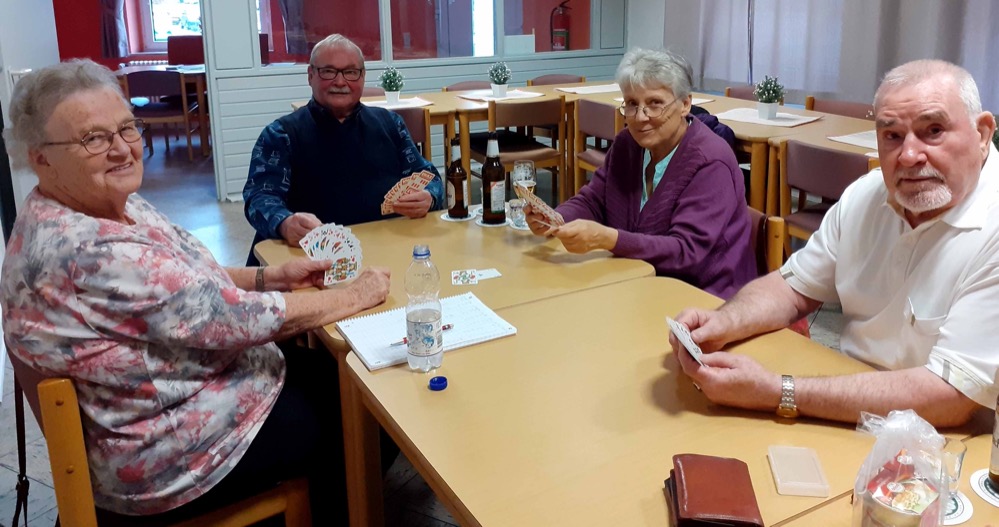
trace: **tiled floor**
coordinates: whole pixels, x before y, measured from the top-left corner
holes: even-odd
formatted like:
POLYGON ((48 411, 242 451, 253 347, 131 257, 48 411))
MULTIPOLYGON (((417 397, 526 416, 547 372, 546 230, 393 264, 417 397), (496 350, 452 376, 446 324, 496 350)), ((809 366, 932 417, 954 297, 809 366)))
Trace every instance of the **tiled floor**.
MULTIPOLYGON (((209 247, 220 263, 227 266, 238 266, 244 263, 253 234, 243 215, 242 203, 219 203, 216 199, 211 158, 188 161, 185 149, 176 147, 168 154, 163 153, 161 140, 157 138, 155 155, 146 159, 146 175, 140 194, 175 222, 190 231, 209 247)), ((385 483, 386 521, 388 526, 445 527, 457 524, 436 498, 431 490, 404 457, 400 456, 387 475, 385 483)), ((28 475, 31 480, 29 510, 30 525, 42 526, 54 524, 56 515, 55 504, 45 442, 28 409, 27 426, 28 475)), ((3 388, 4 401, 0 408, 0 502, 0 527, 7 527, 13 514, 17 465, 13 402, 13 374, 8 365, 3 388)), ((813 317, 812 338, 828 346, 838 348, 838 337, 841 327, 841 314, 837 307, 825 307, 813 317)), ((540 196, 550 195, 550 184, 546 177, 540 177, 538 191, 540 196)), ((478 200, 478 191, 473 189, 470 194, 478 200)))

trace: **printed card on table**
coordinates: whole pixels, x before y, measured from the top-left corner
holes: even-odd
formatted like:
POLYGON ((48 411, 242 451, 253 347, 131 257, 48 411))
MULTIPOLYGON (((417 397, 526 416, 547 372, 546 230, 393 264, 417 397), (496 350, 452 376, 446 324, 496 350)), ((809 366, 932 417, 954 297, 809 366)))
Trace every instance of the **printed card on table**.
POLYGON ((385 196, 381 208, 382 215, 387 215, 395 212, 393 205, 398 199, 408 194, 421 191, 434 179, 434 173, 425 170, 420 172, 411 174, 397 182, 389 191, 385 196))
POLYGON ((329 286, 355 278, 359 273, 362 263, 362 253, 359 241, 349 228, 333 223, 321 225, 310 232, 298 242, 309 258, 313 260, 329 260, 333 262, 331 268, 325 272, 324 285, 329 286))
POLYGON ((453 285, 473 285, 478 283, 478 271, 475 269, 467 269, 463 270, 454 270, 451 274, 453 285))

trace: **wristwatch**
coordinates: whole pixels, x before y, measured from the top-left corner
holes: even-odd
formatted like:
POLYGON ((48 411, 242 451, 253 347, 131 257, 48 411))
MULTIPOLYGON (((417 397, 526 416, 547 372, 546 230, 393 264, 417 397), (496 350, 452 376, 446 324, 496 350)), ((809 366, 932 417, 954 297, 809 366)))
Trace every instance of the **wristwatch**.
POLYGON ((780 403, 776 410, 777 415, 783 418, 793 419, 798 417, 799 413, 795 403, 794 388, 794 380, 792 376, 788 375, 782 375, 782 386, 780 403))

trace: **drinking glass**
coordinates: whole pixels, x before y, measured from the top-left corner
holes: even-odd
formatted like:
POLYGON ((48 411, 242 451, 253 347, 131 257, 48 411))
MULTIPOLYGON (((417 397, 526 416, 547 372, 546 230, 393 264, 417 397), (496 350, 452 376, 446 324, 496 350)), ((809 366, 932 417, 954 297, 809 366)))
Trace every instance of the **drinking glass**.
POLYGON ((515 229, 524 230, 528 229, 526 221, 526 216, 524 212, 525 201, 522 199, 513 199, 508 202, 510 219, 511 224, 515 229))
POLYGON ((511 178, 514 185, 518 185, 527 190, 532 194, 534 193, 536 184, 536 172, 534 162, 530 160, 515 160, 513 170, 511 174, 511 178))
POLYGON ((966 445, 960 440, 951 438, 947 438, 942 451, 943 476, 946 477, 951 493, 957 491, 960 481, 963 462, 967 449, 966 445))

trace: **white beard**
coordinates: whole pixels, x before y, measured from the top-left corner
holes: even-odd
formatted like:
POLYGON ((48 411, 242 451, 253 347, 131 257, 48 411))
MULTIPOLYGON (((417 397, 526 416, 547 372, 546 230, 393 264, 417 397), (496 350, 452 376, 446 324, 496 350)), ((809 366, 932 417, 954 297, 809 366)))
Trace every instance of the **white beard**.
POLYGON ((937 171, 929 167, 924 167, 918 175, 928 178, 925 182, 929 187, 910 192, 904 192, 900 190, 895 191, 894 196, 897 203, 903 208, 914 214, 920 214, 947 206, 951 201, 953 197, 951 190, 937 171))

